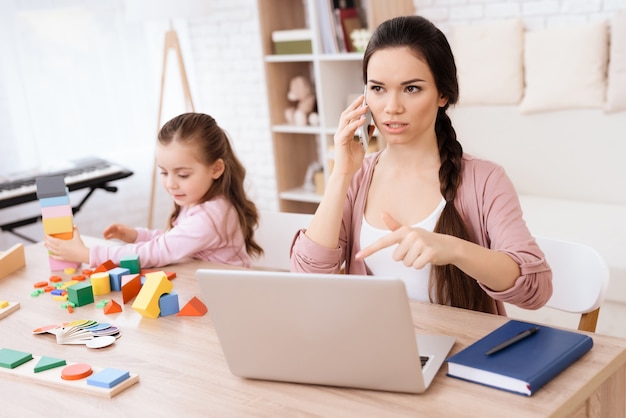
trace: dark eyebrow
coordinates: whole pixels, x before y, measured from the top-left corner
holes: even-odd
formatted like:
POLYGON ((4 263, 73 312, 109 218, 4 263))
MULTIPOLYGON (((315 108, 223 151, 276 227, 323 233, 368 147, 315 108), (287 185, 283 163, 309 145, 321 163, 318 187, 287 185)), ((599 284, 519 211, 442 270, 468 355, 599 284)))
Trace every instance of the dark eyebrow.
MULTIPOLYGON (((417 78, 415 79, 413 79, 405 81, 400 83, 402 85, 408 85, 413 83, 426 82, 426 80, 425 80, 417 78)), ((371 79, 367 82, 370 83, 378 85, 384 85, 384 83, 373 80, 371 79)))

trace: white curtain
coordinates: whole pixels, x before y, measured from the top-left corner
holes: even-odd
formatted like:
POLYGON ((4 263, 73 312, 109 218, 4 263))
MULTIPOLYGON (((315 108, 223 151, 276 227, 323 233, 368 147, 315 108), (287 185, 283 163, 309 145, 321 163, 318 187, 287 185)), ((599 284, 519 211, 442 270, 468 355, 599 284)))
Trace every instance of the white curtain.
POLYGON ((124 2, 120 0, 1 0, 0 8, 0 176, 35 168, 53 168, 56 163, 86 156, 111 156, 140 149, 152 151, 156 132, 156 111, 158 80, 161 68, 154 64, 154 51, 159 49, 162 40, 148 37, 143 23, 127 23, 124 18, 124 2))

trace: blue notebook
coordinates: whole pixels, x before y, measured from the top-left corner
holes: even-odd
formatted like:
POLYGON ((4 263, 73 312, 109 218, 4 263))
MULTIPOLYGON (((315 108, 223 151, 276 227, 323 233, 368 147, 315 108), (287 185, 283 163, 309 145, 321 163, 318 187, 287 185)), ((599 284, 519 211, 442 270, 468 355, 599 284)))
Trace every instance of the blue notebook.
POLYGON ((525 395, 530 396, 591 349, 593 345, 592 338, 584 334, 515 320, 511 320, 492 332, 456 354, 447 358, 449 376, 525 395), (538 328, 536 332, 493 354, 485 354, 491 349, 523 332, 534 327, 538 328))

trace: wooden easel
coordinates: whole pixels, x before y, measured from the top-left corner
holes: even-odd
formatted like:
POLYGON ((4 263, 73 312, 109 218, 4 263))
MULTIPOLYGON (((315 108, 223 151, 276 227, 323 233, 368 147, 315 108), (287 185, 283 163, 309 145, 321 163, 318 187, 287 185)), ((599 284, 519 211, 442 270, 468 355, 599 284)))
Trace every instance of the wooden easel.
MULTIPOLYGON (((157 135, 161 128, 162 120, 161 122, 162 115, 167 63, 169 53, 172 49, 176 54, 180 72, 185 102, 185 107, 188 112, 195 112, 192 98, 179 41, 177 34, 170 21, 170 29, 166 32, 164 45, 162 71, 158 114, 157 127, 157 135)), ((156 165, 156 158, 153 162, 149 208, 147 227, 153 229, 153 214, 155 199, 157 163, 156 165)))

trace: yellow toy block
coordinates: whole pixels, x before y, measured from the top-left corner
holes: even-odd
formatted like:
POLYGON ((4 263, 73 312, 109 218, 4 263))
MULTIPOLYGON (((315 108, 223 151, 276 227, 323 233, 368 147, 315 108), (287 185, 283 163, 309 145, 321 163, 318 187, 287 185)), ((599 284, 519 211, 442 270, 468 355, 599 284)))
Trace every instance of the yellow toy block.
POLYGON ((110 280, 109 273, 105 272, 100 272, 94 273, 90 276, 90 279, 94 296, 107 294, 111 292, 110 280))
POLYGON ((168 293, 173 289, 173 285, 167 278, 165 272, 160 271, 145 274, 145 281, 134 302, 132 308, 139 312, 143 317, 156 318, 160 315, 159 299, 162 295, 168 293))
POLYGON ((49 218, 43 218, 42 221, 44 233, 49 235, 56 234, 65 233, 73 231, 73 216, 66 216, 65 217, 49 218))
POLYGON ((12 273, 21 268, 25 266, 25 259, 24 246, 20 243, 13 246, 5 252, 0 252, 0 279, 7 276, 12 273))

